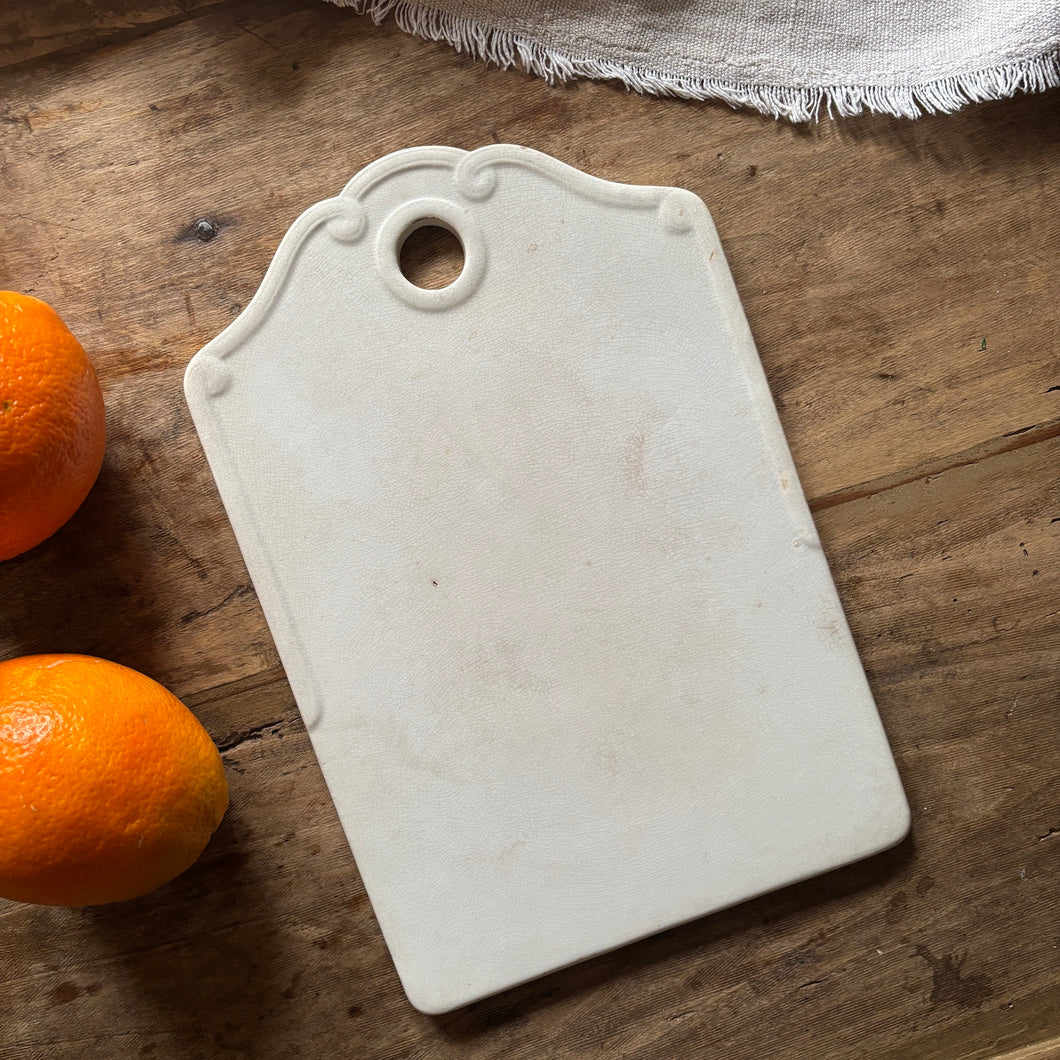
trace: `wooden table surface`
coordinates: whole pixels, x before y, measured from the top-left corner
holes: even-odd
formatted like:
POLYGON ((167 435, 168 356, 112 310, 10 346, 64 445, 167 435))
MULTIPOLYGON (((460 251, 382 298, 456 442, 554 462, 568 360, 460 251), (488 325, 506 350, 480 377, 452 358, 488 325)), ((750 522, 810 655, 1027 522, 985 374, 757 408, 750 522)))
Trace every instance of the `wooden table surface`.
POLYGON ((0 1057, 267 1057, 1008 1058, 1060 1057, 1060 757, 1057 738, 1060 648, 1060 308, 1060 94, 1028 96, 913 122, 877 116, 801 128, 724 107, 643 98, 606 84, 551 87, 518 71, 499 71, 315 0, 9 1, 0 13, 0 286, 38 295, 57 307, 98 365, 109 413, 109 449, 100 479, 77 516, 47 543, 0 568, 1 655, 83 651, 128 664, 167 684, 191 706, 224 751, 232 808, 201 860, 178 880, 140 901, 79 911, 0 903, 0 1057), (497 140, 535 146, 604 179, 692 188, 711 207, 913 807, 912 835, 895 850, 608 955, 442 1018, 421 1016, 403 998, 184 404, 180 381, 188 358, 247 304, 289 223, 382 153, 423 142, 473 147, 497 140))

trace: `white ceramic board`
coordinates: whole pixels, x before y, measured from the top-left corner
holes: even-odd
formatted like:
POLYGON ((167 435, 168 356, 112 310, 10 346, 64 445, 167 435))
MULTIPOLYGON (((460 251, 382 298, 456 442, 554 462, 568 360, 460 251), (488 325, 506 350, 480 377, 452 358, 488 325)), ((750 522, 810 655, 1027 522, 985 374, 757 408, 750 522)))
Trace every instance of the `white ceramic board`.
POLYGON ((191 361, 184 384, 194 419, 375 912, 411 1002, 435 1014, 684 921, 873 853, 902 839, 909 809, 712 222, 702 202, 688 191, 604 183, 531 150, 502 144, 475 151, 419 147, 383 158, 295 221, 249 308, 191 361), (467 259, 458 280, 440 291, 416 288, 400 272, 398 254, 407 233, 424 222, 441 223, 459 236, 467 259))

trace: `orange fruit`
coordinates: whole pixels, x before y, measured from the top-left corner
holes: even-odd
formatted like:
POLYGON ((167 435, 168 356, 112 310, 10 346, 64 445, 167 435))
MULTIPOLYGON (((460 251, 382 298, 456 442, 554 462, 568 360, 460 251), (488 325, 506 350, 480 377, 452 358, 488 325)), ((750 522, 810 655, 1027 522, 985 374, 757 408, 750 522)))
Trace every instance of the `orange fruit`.
POLYGON ((105 444, 105 417, 103 400, 96 374, 83 348, 51 307, 34 297, 0 291, 0 560, 9 559, 37 545, 59 529, 74 513, 86 497, 102 466, 105 444))
POLYGON ((229 798, 220 754, 201 724, 181 701, 152 679, 116 663, 81 655, 36 655, 0 662, 0 897, 37 904, 81 906, 119 901, 142 895, 177 876, 198 858, 225 812, 229 798))

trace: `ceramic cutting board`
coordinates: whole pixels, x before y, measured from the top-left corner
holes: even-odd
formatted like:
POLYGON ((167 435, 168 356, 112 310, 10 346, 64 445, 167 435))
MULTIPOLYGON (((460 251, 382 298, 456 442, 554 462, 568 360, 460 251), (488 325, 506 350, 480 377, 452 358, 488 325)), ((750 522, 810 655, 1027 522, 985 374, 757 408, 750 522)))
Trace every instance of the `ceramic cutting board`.
POLYGON ((193 416, 369 896, 409 998, 421 1011, 439 1013, 608 949, 872 853, 902 839, 909 809, 708 211, 690 191, 605 183, 531 150, 500 144, 469 153, 440 146, 403 151, 378 161, 294 222, 247 311, 192 359, 184 384, 193 416), (450 287, 427 291, 404 279, 398 253, 408 233, 426 222, 450 228, 464 246, 464 269, 450 287))

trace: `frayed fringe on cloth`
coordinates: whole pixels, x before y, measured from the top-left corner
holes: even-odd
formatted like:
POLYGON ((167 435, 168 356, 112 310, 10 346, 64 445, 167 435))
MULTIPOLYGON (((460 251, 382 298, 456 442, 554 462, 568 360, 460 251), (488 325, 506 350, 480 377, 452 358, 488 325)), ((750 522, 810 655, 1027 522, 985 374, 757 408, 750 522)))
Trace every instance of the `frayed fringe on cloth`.
POLYGON ((1060 86, 1060 52, 910 86, 844 85, 794 88, 762 84, 732 82, 711 78, 682 78, 602 60, 575 59, 511 33, 478 25, 473 20, 421 6, 413 0, 330 0, 336 4, 370 16, 378 25, 391 15, 404 33, 450 44, 454 49, 505 68, 520 66, 551 83, 583 78, 620 81, 629 89, 648 94, 695 100, 721 100, 735 107, 746 106, 766 114, 796 122, 817 121, 823 111, 830 117, 850 117, 869 111, 911 118, 932 113, 949 113, 971 103, 1005 99, 1019 92, 1039 92, 1060 86))

